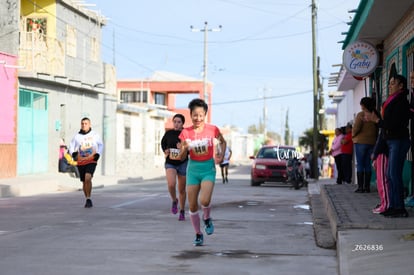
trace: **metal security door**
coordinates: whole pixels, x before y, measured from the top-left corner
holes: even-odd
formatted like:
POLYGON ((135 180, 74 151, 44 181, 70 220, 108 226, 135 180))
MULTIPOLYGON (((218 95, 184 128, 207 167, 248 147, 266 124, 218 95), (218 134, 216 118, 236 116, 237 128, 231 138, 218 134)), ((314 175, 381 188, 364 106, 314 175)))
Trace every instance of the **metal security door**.
POLYGON ((18 127, 18 157, 17 166, 18 175, 32 174, 46 172, 48 171, 48 121, 47 96, 48 95, 28 90, 20 89, 19 94, 18 127))

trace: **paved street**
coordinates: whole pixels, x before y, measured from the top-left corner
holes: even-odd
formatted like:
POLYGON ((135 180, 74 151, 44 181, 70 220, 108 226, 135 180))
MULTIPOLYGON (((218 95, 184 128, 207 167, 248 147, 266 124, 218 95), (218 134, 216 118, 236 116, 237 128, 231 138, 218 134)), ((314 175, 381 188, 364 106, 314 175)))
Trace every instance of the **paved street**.
POLYGON ((252 188, 249 183, 248 167, 241 167, 230 170, 229 184, 223 184, 218 180, 214 191, 212 215, 215 225, 215 234, 205 237, 205 247, 193 247, 192 242, 194 234, 190 221, 179 222, 169 211, 170 204, 164 179, 118 184, 93 191, 94 208, 90 209, 83 208, 84 199, 81 192, 59 192, 54 194, 0 199, 0 263, 2 275, 19 274, 223 274, 337 274, 336 251, 316 247, 307 190, 294 190, 287 187, 271 184, 252 188))

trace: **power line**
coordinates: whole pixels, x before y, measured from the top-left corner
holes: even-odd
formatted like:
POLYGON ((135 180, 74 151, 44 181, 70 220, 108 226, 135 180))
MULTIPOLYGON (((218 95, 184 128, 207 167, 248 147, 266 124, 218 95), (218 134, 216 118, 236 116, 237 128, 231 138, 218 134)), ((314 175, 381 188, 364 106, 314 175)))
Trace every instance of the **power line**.
MULTIPOLYGON (((298 36, 311 33, 311 31, 306 31, 287 34, 283 35, 279 35, 260 37, 254 38, 254 37, 267 31, 274 26, 279 23, 283 23, 283 19, 267 27, 262 30, 244 37, 236 39, 215 41, 213 40, 209 41, 209 44, 230 44, 243 42, 248 41, 257 41, 274 40, 281 39, 298 36)), ((200 43, 199 41, 188 39, 181 37, 163 34, 152 33, 136 29, 126 26, 118 24, 112 21, 112 24, 122 30, 125 29, 129 30, 133 32, 145 34, 151 36, 163 38, 170 38, 186 42, 193 43, 200 43)), ((162 43, 140 39, 140 42, 154 45, 167 46, 178 46, 182 47, 182 44, 173 44, 168 42, 162 43)), ((329 29, 345 23, 346 22, 342 21, 337 23, 317 28, 319 31, 329 29)), ((128 35, 124 35, 130 42, 132 38, 128 35)), ((117 34, 121 33, 117 31, 117 34)), ((299 13, 303 11, 302 9, 299 13)))
MULTIPOLYGON (((282 19, 265 28, 258 32, 251 34, 246 37, 234 40, 224 41, 209 41, 209 44, 234 44, 242 42, 251 41, 260 41, 282 39, 289 37, 292 37, 304 35, 310 33, 310 31, 300 32, 285 35, 262 37, 258 37, 256 36, 268 31, 271 26, 274 26, 278 23, 282 23, 287 21, 300 13, 306 9, 303 9, 293 14, 282 19)), ((164 34, 158 34, 140 30, 129 27, 131 26, 126 26, 120 25, 115 22, 111 19, 110 23, 118 28, 143 34, 156 37, 174 39, 191 43, 201 43, 198 41, 172 35, 164 34)), ((121 57, 131 63, 149 72, 154 72, 157 70, 134 60, 130 55, 124 54, 118 50, 115 50, 114 45, 109 45, 104 43, 102 39, 100 40, 102 48, 108 49, 117 55, 121 57)), ((62 22, 66 24, 73 24, 73 22, 69 22, 61 18, 50 12, 39 4, 32 0, 26 0, 38 8, 42 9, 48 14, 54 17, 58 21, 62 22)), ((78 31, 87 37, 90 37, 90 32, 85 32, 80 29, 76 26, 74 26, 78 31)), ((339 24, 344 24, 341 22, 336 24, 324 27, 317 28, 320 30, 326 29, 337 26, 339 24)), ((159 43, 159 45, 166 46, 171 46, 172 44, 168 42, 164 44, 159 43)), ((228 0, 223 0, 223 2, 233 2, 228 0)), ((147 41, 147 43, 151 43, 155 44, 157 43, 147 41)), ((140 42, 146 42, 145 40, 140 42)))
MULTIPOLYGON (((229 4, 235 5, 241 7, 247 8, 248 9, 257 11, 269 14, 277 14, 279 13, 266 9, 258 8, 257 5, 253 6, 254 5, 249 5, 241 3, 236 1, 224 0, 219 0, 222 2, 229 4)), ((281 4, 280 6, 278 2, 278 7, 280 7, 282 5, 288 5, 292 6, 292 4, 281 4)), ((276 6, 275 3, 268 3, 268 4, 276 6)), ((255 4, 257 4, 256 2, 255 4)), ((294 4, 293 5, 294 7, 294 4)), ((297 4, 296 5, 297 7, 297 4)))
POLYGON ((137 29, 133 28, 132 28, 129 26, 121 25, 111 21, 114 26, 118 27, 123 30, 127 30, 132 32, 141 33, 150 36, 158 37, 163 38, 167 38, 179 40, 189 42, 195 43, 199 43, 199 41, 189 39, 177 36, 166 34, 161 34, 153 33, 137 29))
MULTIPOLYGON (((213 101, 212 105, 220 105, 233 104, 250 102, 259 101, 263 100, 264 98, 263 97, 261 98, 246 99, 240 100, 236 100, 230 101, 220 102, 214 103, 213 101)), ((292 93, 279 95, 271 96, 266 96, 265 99, 273 99, 287 97, 303 94, 311 93, 314 90, 308 90, 304 91, 294 92, 292 93)))

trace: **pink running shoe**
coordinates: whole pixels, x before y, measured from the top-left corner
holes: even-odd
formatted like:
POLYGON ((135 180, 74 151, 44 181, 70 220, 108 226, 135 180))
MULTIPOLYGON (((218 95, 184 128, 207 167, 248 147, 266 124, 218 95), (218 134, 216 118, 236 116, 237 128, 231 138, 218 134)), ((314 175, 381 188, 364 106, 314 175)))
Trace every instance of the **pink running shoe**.
POLYGON ((181 221, 185 221, 185 211, 183 210, 181 210, 179 215, 179 219, 177 220, 181 221))
POLYGON ((178 203, 178 199, 176 199, 176 200, 172 202, 171 212, 175 215, 176 213, 177 215, 178 210, 178 206, 177 208, 178 203))

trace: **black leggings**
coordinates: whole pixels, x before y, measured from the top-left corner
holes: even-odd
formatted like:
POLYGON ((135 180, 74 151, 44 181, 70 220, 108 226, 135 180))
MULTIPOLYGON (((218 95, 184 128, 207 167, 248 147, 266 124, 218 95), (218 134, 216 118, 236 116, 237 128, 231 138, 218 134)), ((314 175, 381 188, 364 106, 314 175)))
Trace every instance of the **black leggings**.
POLYGON ((342 154, 342 158, 341 162, 342 162, 343 181, 345 181, 347 183, 351 183, 352 181, 352 154, 342 154))
POLYGON ((337 171, 337 178, 336 182, 339 184, 341 184, 343 180, 343 176, 342 159, 342 154, 340 154, 334 157, 335 161, 335 163, 337 171))

